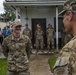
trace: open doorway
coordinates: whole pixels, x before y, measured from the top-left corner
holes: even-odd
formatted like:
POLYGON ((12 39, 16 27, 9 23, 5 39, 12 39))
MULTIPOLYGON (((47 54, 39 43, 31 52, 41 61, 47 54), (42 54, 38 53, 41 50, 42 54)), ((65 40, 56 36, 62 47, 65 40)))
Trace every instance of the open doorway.
POLYGON ((35 45, 35 37, 36 25, 39 24, 40 24, 42 29, 44 33, 44 44, 45 46, 43 47, 46 47, 46 42, 47 44, 46 40, 47 42, 46 37, 46 18, 33 18, 31 19, 32 25, 32 40, 33 48, 35 48, 34 43, 35 45))

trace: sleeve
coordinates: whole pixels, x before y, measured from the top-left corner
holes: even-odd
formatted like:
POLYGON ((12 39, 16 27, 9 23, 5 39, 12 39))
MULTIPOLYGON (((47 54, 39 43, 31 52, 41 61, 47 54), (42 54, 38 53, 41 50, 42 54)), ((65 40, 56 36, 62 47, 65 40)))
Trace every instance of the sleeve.
POLYGON ((32 51, 32 44, 30 39, 28 39, 27 47, 26 50, 28 58, 30 58, 30 56, 32 52, 31 49, 32 51))
POLYGON ((7 58, 8 56, 8 52, 9 52, 5 39, 4 40, 2 44, 2 51, 5 57, 7 58))
POLYGON ((69 59, 70 59, 71 53, 68 48, 66 51, 66 49, 62 51, 61 50, 60 58, 59 56, 55 64, 53 69, 54 75, 69 75, 70 70, 69 72, 70 69, 71 71, 71 67, 69 59))

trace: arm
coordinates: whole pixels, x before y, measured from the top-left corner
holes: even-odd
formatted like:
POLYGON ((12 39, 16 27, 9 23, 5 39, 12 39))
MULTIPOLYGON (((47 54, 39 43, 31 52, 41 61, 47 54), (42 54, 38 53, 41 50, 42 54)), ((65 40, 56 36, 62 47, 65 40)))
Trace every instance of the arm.
POLYGON ((55 32, 53 28, 53 37, 55 34, 55 32))
POLYGON ((8 57, 8 53, 9 51, 7 45, 5 38, 2 44, 2 49, 3 53, 6 58, 8 57))
POLYGON ((46 31, 46 36, 48 36, 48 28, 46 31))
POLYGON ((60 58, 59 56, 54 66, 53 71, 54 75, 68 75, 70 71, 68 70, 71 70, 71 67, 69 59, 70 59, 71 53, 69 48, 65 48, 65 49, 61 51, 60 56, 60 58))
POLYGON ((26 50, 28 58, 30 58, 30 56, 32 52, 31 53, 32 47, 31 41, 32 40, 28 39, 27 47, 26 50))

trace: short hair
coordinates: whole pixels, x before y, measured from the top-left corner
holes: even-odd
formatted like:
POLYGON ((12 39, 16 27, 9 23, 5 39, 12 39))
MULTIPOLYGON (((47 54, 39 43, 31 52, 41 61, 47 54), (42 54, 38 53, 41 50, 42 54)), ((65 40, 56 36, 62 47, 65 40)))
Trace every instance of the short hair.
POLYGON ((67 10, 65 13, 67 14, 65 15, 69 15, 70 13, 70 11, 75 15, 76 15, 76 11, 71 10, 67 10))
POLYGON ((25 26, 28 26, 28 24, 25 24, 25 26))

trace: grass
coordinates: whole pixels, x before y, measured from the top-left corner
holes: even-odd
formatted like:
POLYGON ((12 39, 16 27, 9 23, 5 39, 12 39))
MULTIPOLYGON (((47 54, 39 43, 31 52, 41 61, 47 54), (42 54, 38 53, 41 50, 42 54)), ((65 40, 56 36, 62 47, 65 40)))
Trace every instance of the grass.
MULTIPOLYGON (((0 75, 6 75, 7 71, 7 66, 6 68, 7 63, 5 57, 4 59, 0 59, 0 75)), ((57 57, 50 57, 48 61, 48 62, 50 66, 51 72, 53 69, 53 67, 56 61, 57 57)))
POLYGON ((7 65, 7 63, 5 58, 1 59, 0 60, 0 75, 6 75, 7 71, 6 63, 7 65))
POLYGON ((50 66, 51 71, 52 71, 56 61, 57 57, 50 57, 48 60, 48 62, 50 66))

